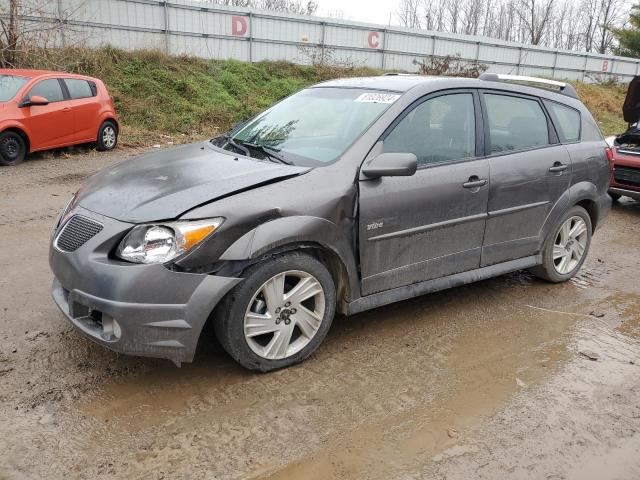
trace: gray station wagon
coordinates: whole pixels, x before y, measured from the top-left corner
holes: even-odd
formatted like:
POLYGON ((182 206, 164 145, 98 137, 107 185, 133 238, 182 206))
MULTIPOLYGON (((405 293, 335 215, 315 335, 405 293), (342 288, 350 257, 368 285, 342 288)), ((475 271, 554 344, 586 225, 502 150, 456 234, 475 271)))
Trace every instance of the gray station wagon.
POLYGON ((288 366, 309 357, 325 337, 336 312, 348 315, 431 292, 525 268, 551 283, 566 281, 576 274, 585 260, 592 234, 610 210, 607 146, 595 122, 570 85, 536 78, 485 74, 478 79, 394 75, 330 81, 300 91, 223 136, 208 141, 145 155, 102 171, 87 180, 60 215, 53 234, 49 262, 54 273, 53 298, 74 326, 96 342, 122 353, 168 358, 177 364, 192 361, 204 325, 211 321, 221 346, 246 368, 266 371, 288 366))

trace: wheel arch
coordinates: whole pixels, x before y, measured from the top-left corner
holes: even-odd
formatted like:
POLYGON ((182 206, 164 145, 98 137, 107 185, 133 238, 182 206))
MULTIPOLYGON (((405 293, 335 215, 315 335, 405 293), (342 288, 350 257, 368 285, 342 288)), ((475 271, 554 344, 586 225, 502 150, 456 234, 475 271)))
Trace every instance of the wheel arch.
POLYGON ((337 308, 341 313, 348 302, 359 296, 359 284, 353 248, 341 228, 332 222, 318 217, 298 216, 281 218, 262 224, 244 235, 228 248, 220 257, 220 261, 238 262, 242 269, 275 255, 290 251, 303 250, 318 259, 328 268, 335 282, 338 303, 337 308))
POLYGON ((592 183, 588 182, 581 182, 568 188, 556 203, 551 209, 547 217, 540 233, 539 242, 539 248, 541 249, 550 231, 567 211, 574 206, 578 205, 585 209, 588 213, 592 224, 592 232, 599 223, 601 214, 598 200, 599 196, 596 186, 592 183))

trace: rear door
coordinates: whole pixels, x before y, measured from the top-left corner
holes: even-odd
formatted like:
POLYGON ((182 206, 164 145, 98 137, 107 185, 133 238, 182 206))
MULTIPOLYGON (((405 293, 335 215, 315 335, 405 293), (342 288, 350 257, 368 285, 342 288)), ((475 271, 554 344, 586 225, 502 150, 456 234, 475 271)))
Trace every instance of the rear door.
POLYGON ((73 116, 71 106, 63 91, 63 87, 59 79, 54 78, 38 81, 27 93, 28 98, 35 95, 44 97, 49 101, 48 105, 37 105, 24 107, 25 122, 30 128, 31 150, 38 150, 72 143, 74 128, 73 116))
POLYGON ((97 91, 94 83, 83 79, 76 79, 67 78, 63 79, 70 97, 70 105, 73 111, 74 133, 74 140, 77 142, 96 140, 99 126, 98 123, 101 106, 96 96, 97 91))
POLYGON ((454 90, 424 97, 401 114, 370 154, 386 152, 414 153, 418 159, 418 171, 411 177, 385 177, 374 180, 363 179, 359 185, 359 242, 363 296, 377 292, 478 268, 487 212, 489 166, 483 154, 482 120, 477 92, 470 90, 454 90))
POLYGON ((571 178, 571 160, 565 147, 560 144, 549 117, 540 100, 536 97, 496 91, 484 91, 482 95, 487 151, 491 173, 489 194, 488 215, 482 257, 482 267, 535 254, 540 244, 541 230, 550 211, 569 187, 571 178))

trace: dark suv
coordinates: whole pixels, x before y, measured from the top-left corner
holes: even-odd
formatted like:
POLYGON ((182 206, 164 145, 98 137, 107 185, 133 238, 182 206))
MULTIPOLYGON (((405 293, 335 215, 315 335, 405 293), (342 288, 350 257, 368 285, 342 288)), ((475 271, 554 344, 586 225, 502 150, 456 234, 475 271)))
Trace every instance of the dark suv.
POLYGON ((309 356, 325 337, 336 311, 348 315, 427 293, 526 268, 550 282, 564 282, 577 273, 585 259, 594 229, 601 224, 609 209, 607 146, 594 120, 569 84, 544 80, 486 74, 479 79, 468 79, 397 75, 331 81, 308 88, 280 102, 228 134, 212 140, 145 155, 100 172, 86 182, 60 216, 53 235, 50 261, 55 277, 52 296, 74 325, 95 341, 120 352, 168 358, 177 363, 191 361, 205 323, 212 322, 221 344, 233 358, 247 368, 265 371, 288 366, 309 356), (515 83, 511 81, 538 82, 542 89, 515 83))

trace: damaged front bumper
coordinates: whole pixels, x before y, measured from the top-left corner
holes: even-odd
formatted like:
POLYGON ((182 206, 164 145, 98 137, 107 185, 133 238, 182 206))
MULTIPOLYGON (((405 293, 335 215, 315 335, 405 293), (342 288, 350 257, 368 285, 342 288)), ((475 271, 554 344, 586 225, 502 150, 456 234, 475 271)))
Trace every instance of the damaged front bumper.
POLYGON ((241 279, 171 271, 163 265, 149 265, 133 264, 110 258, 110 250, 132 226, 79 208, 73 215, 83 215, 103 225, 101 231, 72 252, 63 251, 56 247, 54 238, 50 251, 50 266, 55 276, 52 289, 53 300, 76 328, 95 342, 121 353, 170 359, 177 364, 192 361, 202 328, 217 304, 241 279))

